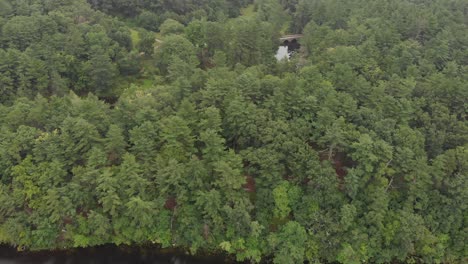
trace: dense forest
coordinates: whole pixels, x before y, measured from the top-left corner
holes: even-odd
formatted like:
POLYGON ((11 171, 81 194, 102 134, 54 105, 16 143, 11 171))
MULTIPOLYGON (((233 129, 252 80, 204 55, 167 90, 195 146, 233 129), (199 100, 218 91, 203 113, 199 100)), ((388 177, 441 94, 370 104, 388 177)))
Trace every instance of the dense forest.
POLYGON ((110 244, 184 248, 192 254, 200 252, 225 253, 240 261, 284 264, 329 262, 348 263, 462 263, 468 260, 468 2, 464 0, 22 0, 0 0, 0 242, 25 250, 62 249, 110 244), (288 60, 276 61, 275 56, 281 34, 302 33, 301 49, 288 60))

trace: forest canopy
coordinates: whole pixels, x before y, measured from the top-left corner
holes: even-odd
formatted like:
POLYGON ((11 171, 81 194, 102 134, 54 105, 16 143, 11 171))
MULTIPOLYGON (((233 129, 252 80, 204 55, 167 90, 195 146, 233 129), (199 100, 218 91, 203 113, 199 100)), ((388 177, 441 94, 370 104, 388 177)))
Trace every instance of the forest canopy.
POLYGON ((239 261, 285 264, 330 262, 347 263, 462 263, 468 259, 468 172, 468 1, 462 0, 147 0, 0 0, 0 242, 29 250, 48 250, 104 245, 153 245, 183 248, 194 254, 201 251, 226 254, 239 261), (276 61, 275 56, 282 34, 301 34, 299 50, 288 60, 276 61))

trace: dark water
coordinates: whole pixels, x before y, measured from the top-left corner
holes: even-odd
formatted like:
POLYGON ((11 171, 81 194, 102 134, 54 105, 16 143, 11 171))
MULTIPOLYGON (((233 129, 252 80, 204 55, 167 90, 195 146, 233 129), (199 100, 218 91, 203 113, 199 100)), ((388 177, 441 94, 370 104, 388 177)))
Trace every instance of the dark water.
POLYGON ((277 52, 275 56, 278 61, 285 60, 289 60, 293 54, 294 54, 299 50, 301 46, 297 41, 295 38, 292 42, 286 41, 281 45, 278 48, 277 52))
POLYGON ((64 251, 19 252, 13 248, 5 246, 0 246, 0 264, 92 264, 202 264, 231 263, 237 263, 222 256, 203 256, 197 257, 185 255, 181 252, 176 252, 172 250, 171 252, 159 250, 159 249, 123 247, 109 246, 105 246, 83 249, 79 249, 64 251))

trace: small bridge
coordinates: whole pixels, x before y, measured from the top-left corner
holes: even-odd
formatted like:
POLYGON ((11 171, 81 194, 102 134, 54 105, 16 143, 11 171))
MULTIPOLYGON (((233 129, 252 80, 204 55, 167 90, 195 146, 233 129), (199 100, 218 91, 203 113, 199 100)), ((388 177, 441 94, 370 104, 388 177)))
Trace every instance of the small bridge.
POLYGON ((304 36, 301 34, 293 34, 289 35, 285 35, 279 38, 280 42, 282 43, 281 46, 287 46, 289 51, 291 51, 291 52, 299 49, 300 47, 300 43, 298 43, 298 39, 302 38, 304 36))
POLYGON ((283 42, 287 41, 290 42, 294 40, 298 41, 296 40, 303 37, 303 35, 301 34, 292 34, 290 35, 285 35, 281 37, 280 38, 279 40, 283 42))

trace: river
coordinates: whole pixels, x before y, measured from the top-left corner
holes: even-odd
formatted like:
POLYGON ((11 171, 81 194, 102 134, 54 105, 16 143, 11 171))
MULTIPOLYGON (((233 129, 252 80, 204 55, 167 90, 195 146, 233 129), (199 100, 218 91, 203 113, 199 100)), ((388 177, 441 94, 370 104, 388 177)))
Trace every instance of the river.
POLYGON ((6 246, 0 246, 0 264, 206 264, 229 263, 237 263, 222 256, 189 256, 173 250, 161 250, 152 248, 138 247, 119 247, 109 245, 83 249, 76 249, 64 251, 19 252, 13 248, 6 246))

